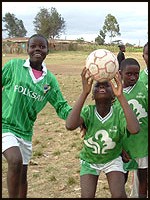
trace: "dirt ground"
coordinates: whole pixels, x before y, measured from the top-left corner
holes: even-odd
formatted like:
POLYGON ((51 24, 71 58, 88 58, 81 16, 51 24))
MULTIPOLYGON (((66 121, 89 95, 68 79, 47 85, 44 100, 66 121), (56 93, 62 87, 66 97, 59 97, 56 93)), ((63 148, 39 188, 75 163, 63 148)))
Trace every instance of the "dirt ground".
MULTIPOLYGON (((79 153, 82 146, 83 139, 81 138, 81 134, 79 129, 71 132, 65 129, 65 123, 63 120, 59 119, 51 105, 47 104, 45 108, 41 112, 38 116, 34 126, 33 147, 33 154, 28 170, 28 198, 80 198, 80 192, 79 169, 79 153)), ((81 69, 83 65, 78 67, 74 65, 70 66, 70 65, 49 65, 48 67, 56 76, 60 84, 61 89, 65 97, 72 106, 80 93, 81 89, 81 79, 80 77, 81 69)), ((110 193, 105 174, 101 173, 98 183, 96 195, 96 198, 110 198, 110 193)), ((6 183, 6 176, 7 168, 6 161, 2 159, 2 198, 8 198, 6 183)), ((126 186, 126 189, 128 196, 130 192, 131 180, 131 174, 129 174, 129 179, 126 186)), ((90 95, 86 101, 91 101, 91 97, 90 95)))

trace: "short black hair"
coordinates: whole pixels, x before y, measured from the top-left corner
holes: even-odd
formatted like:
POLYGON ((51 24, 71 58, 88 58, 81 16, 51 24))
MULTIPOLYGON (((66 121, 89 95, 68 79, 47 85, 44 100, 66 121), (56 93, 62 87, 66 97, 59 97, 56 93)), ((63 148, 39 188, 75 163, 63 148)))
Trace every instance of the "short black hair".
POLYGON ((49 48, 49 44, 47 38, 41 34, 34 34, 28 39, 27 46, 29 46, 29 41, 30 43, 31 38, 38 37, 43 37, 41 38, 45 39, 45 40, 47 44, 48 49, 49 48))
POLYGON ((125 48, 125 45, 123 44, 118 45, 119 48, 122 49, 120 48, 125 48))
POLYGON ((132 58, 128 58, 124 59, 121 63, 120 70, 123 71, 126 67, 128 65, 135 65, 139 66, 139 70, 140 69, 140 65, 138 61, 136 59, 132 58))

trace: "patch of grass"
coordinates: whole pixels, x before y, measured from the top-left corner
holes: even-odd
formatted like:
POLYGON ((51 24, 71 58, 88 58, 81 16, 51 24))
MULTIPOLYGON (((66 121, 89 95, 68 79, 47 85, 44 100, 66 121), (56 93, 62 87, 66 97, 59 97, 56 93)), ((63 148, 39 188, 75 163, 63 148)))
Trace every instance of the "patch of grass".
POLYGON ((40 144, 40 140, 37 138, 33 141, 33 145, 36 146, 38 144, 40 144))
POLYGON ((56 181, 57 180, 55 176, 53 175, 48 178, 50 182, 51 181, 56 181))
POLYGON ((45 171, 45 172, 49 172, 49 173, 54 171, 56 169, 54 167, 50 166, 48 166, 45 171))
POLYGON ((57 156, 61 154, 62 153, 58 150, 52 153, 54 154, 52 155, 57 156))
POLYGON ((69 177, 67 181, 67 185, 69 186, 70 185, 76 184, 76 181, 74 177, 69 177))
POLYGON ((33 178, 39 178, 40 177, 40 173, 33 173, 32 177, 33 175, 33 178))
POLYGON ((33 153, 33 157, 39 157, 43 155, 43 153, 42 149, 36 149, 33 153))

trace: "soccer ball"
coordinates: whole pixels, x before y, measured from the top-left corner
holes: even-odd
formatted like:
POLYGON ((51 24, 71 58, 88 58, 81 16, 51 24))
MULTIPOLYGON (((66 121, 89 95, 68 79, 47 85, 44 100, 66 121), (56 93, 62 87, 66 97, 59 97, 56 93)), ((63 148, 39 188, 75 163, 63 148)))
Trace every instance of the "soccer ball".
POLYGON ((108 81, 114 78, 115 75, 119 68, 119 66, 117 58, 111 51, 104 49, 99 49, 94 51, 89 54, 86 60, 86 67, 88 70, 89 75, 92 75, 94 80, 101 82, 108 81))

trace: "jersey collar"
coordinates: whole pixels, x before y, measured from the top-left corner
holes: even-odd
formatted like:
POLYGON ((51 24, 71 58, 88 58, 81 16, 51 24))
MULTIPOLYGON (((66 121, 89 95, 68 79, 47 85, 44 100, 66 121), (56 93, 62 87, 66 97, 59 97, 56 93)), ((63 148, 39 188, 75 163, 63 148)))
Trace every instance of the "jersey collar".
POLYGON ((95 110, 95 114, 97 117, 101 122, 102 123, 106 122, 112 115, 113 111, 112 105, 109 112, 104 118, 102 117, 101 117, 99 113, 98 114, 96 107, 95 110))
MULTIPOLYGON (((43 71, 43 75, 46 75, 47 74, 47 70, 46 65, 43 61, 42 64, 43 67, 42 70, 43 71)), ((26 67, 31 68, 29 58, 25 61, 25 62, 23 66, 26 67)))
POLYGON ((148 75, 148 68, 145 68, 144 70, 147 75, 148 75))

